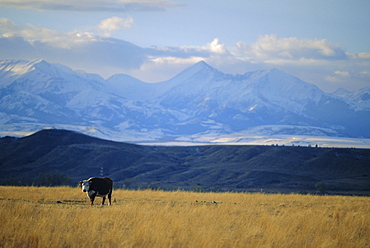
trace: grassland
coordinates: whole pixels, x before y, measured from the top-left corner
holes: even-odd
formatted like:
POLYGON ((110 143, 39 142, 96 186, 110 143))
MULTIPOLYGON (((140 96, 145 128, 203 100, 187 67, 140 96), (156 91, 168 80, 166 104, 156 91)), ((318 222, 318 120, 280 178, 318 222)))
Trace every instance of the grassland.
MULTIPOLYGON (((370 247, 370 198, 366 197, 294 195, 279 195, 228 193, 201 193, 178 191, 171 192, 146 190, 140 191, 114 190, 113 195, 113 206, 90 205, 86 195, 77 188, 63 187, 0 187, 0 220, 0 247, 213 247, 370 247)), ((100 204, 101 198, 96 198, 96 204, 100 204)))

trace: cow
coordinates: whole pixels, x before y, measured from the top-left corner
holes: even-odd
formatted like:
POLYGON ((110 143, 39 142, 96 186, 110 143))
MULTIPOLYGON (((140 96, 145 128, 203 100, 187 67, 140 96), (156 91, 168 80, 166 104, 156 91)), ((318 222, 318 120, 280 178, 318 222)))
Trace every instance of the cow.
POLYGON ((96 196, 98 197, 102 197, 102 204, 103 206, 107 195, 108 197, 109 205, 112 205, 111 200, 113 184, 113 181, 108 177, 101 178, 97 177, 92 177, 87 180, 79 181, 78 183, 81 187, 83 192, 86 192, 88 197, 90 198, 90 202, 92 206, 96 196))

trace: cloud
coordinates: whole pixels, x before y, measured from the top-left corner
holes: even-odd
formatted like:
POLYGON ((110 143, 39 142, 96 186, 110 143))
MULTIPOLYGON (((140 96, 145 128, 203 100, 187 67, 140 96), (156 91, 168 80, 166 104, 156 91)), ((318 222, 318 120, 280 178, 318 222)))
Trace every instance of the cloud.
POLYGON ((39 56, 36 49, 28 42, 21 37, 16 35, 12 33, 7 33, 1 36, 0 37, 0 58, 5 59, 20 59, 31 60, 39 57, 39 56))
POLYGON ((333 73, 341 76, 346 77, 350 76, 350 75, 348 71, 336 71, 333 73))
POLYGON ((114 17, 108 18, 101 21, 97 26, 89 28, 93 31, 98 31, 102 36, 107 37, 111 37, 113 32, 118 31, 124 29, 130 29, 134 23, 134 19, 130 16, 126 18, 123 18, 115 16, 114 17))
POLYGON ((220 44, 218 38, 216 38, 209 43, 207 43, 207 45, 202 47, 202 49, 207 50, 213 53, 220 54, 227 54, 228 52, 228 50, 226 49, 224 44, 220 44))
MULTIPOLYGON (((339 83, 343 81, 343 80, 347 80, 350 76, 350 73, 347 71, 334 71, 332 75, 329 75, 325 77, 325 80, 329 82, 335 83, 339 83)), ((358 73, 361 74, 361 72, 358 73)))
POLYGON ((1 31, 10 32, 16 29, 17 29, 17 27, 15 23, 10 20, 6 18, 0 18, 0 29, 1 31))
POLYGON ((89 31, 84 31, 62 32, 27 23, 23 26, 18 26, 11 21, 5 18, 0 18, 0 31, 4 32, 2 36, 4 37, 9 36, 18 36, 22 37, 26 40, 31 44, 35 42, 47 44, 48 46, 56 48, 64 48, 66 49, 71 48, 92 42, 96 42, 101 41, 103 37, 96 34, 91 31, 97 30, 103 32, 105 37, 110 35, 110 32, 116 30, 127 27, 128 29, 133 22, 131 17, 125 18, 113 17, 101 21, 97 26, 88 28, 89 31))
POLYGON ((50 40, 54 37, 64 36, 64 34, 55 30, 53 30, 34 25, 30 24, 27 24, 25 27, 21 28, 19 28, 18 33, 24 37, 26 38, 33 39, 37 39, 50 40))
POLYGON ((204 57, 191 56, 186 58, 169 56, 163 56, 159 57, 155 56, 150 56, 148 60, 145 61, 138 69, 130 70, 129 75, 139 78, 144 81, 149 82, 157 82, 164 81, 169 79, 188 67, 200 61, 205 60, 204 57))
POLYGON ((132 17, 125 18, 117 17, 115 16, 101 21, 98 26, 98 29, 105 31, 112 31, 116 30, 132 28, 130 27, 133 25, 134 21, 132 17))
POLYGON ((148 82, 157 82, 167 80, 186 68, 199 61, 203 60, 225 73, 242 74, 249 71, 276 67, 308 82, 316 84, 325 91, 334 91, 337 87, 353 90, 370 85, 370 53, 365 52, 356 54, 345 52, 341 47, 326 40, 289 38, 279 38, 275 35, 262 36, 251 45, 239 41, 234 47, 226 47, 217 37, 204 45, 199 46, 155 47, 143 48, 129 42, 111 37, 105 34, 124 28, 130 28, 133 21, 130 17, 126 18, 113 17, 103 20, 88 31, 61 32, 30 24, 19 26, 7 18, 0 18, 0 59, 33 59, 40 58, 64 64, 72 68, 100 74, 104 77, 108 77, 116 73, 125 73, 148 82))
POLYGON ((35 39, 43 39, 50 38, 54 36, 58 36, 62 34, 58 32, 57 31, 30 24, 26 24, 25 26, 18 26, 13 22, 10 20, 6 18, 1 18, 0 21, 0 31, 4 32, 3 33, 3 36, 11 36, 18 35, 30 40, 35 39))
POLYGON ((152 47, 152 54, 138 70, 132 70, 129 74, 135 77, 140 77, 143 81, 153 82, 164 81, 177 74, 188 67, 200 61, 204 61, 216 67, 224 68, 226 64, 235 66, 236 59, 233 57, 224 44, 221 44, 219 39, 215 38, 210 42, 202 46, 192 46, 170 47, 152 47))
MULTIPOLYGON (((82 69, 91 72, 99 73, 104 76, 109 76, 113 73, 140 67, 150 54, 150 50, 139 47, 129 42, 113 38, 100 36, 90 32, 80 32, 78 31, 65 33, 29 24, 22 26, 18 26, 9 20, 3 18, 0 21, 0 29, 3 33, 0 37, 0 59, 29 59, 42 58, 52 62, 62 63, 75 69, 82 69)), ((118 19, 116 23, 112 22, 105 27, 108 29, 119 28, 122 20, 118 19)), ((115 18, 106 20, 112 21, 115 18)))
POLYGON ((253 63, 261 63, 259 62, 278 65, 294 62, 300 62, 307 63, 314 60, 340 60, 347 59, 347 55, 339 46, 328 43, 325 39, 320 40, 314 39, 299 39, 295 37, 285 38, 280 39, 275 35, 266 35, 260 37, 254 44, 248 45, 242 42, 238 42, 236 45, 236 54, 247 59, 253 63))
POLYGON ((352 54, 347 52, 338 45, 331 43, 324 39, 300 39, 296 37, 279 38, 275 35, 266 35, 261 37, 254 43, 249 45, 243 42, 238 42, 232 51, 233 55, 239 59, 254 65, 261 67, 277 67, 287 72, 308 82, 315 84, 325 91, 332 91, 339 87, 345 88, 349 90, 353 90, 370 85, 370 79, 369 75, 362 73, 370 68, 370 57, 369 53, 352 54))
POLYGON ((118 12, 141 11, 163 11, 169 8, 182 6, 183 5, 169 0, 39 0, 35 1, 29 0, 0 0, 0 6, 10 7, 15 8, 22 8, 39 10, 43 11, 47 10, 60 11, 78 11, 101 12, 118 12))

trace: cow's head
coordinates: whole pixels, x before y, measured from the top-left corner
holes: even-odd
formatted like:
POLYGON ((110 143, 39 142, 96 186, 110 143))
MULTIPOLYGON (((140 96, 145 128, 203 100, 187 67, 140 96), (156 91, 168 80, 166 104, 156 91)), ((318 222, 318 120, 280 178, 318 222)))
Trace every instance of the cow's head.
POLYGON ((90 185, 90 181, 86 180, 84 180, 77 183, 81 186, 83 192, 85 192, 89 191, 90 185))

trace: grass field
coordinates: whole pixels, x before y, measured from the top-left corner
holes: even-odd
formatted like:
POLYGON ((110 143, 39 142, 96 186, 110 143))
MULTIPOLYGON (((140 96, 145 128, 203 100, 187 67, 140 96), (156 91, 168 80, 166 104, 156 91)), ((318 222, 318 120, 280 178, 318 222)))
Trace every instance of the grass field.
POLYGON ((293 195, 279 195, 228 193, 201 193, 177 191, 171 192, 143 190, 139 191, 115 190, 113 194, 113 206, 101 206, 101 197, 95 200, 96 206, 90 206, 88 198, 79 188, 61 187, 0 187, 0 220, 0 247, 205 247, 347 247, 370 247, 370 198, 366 197, 293 195))

